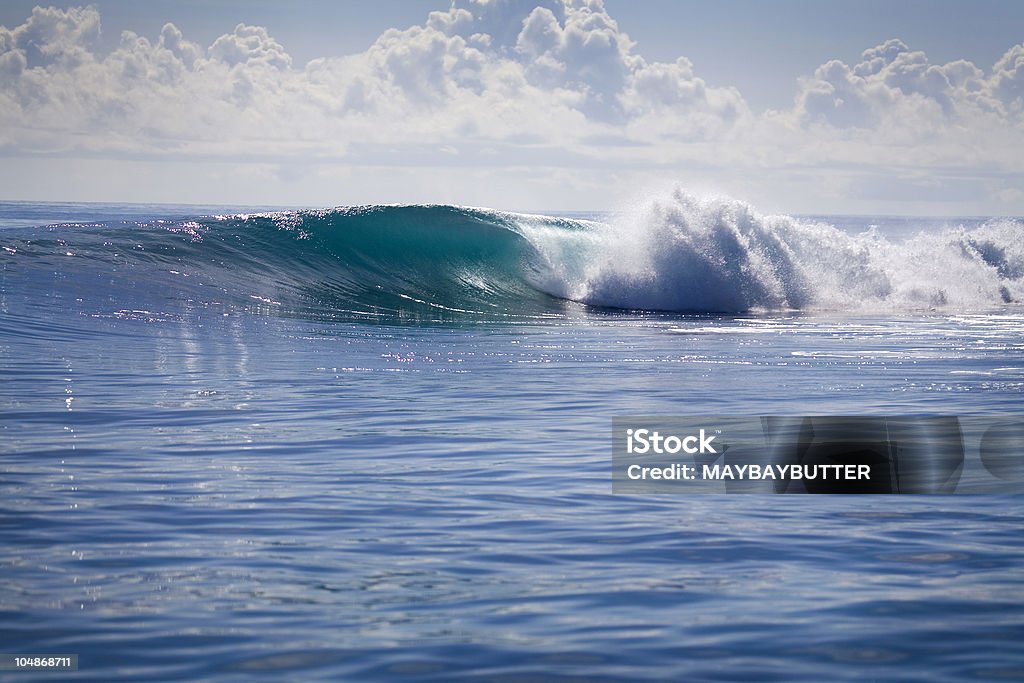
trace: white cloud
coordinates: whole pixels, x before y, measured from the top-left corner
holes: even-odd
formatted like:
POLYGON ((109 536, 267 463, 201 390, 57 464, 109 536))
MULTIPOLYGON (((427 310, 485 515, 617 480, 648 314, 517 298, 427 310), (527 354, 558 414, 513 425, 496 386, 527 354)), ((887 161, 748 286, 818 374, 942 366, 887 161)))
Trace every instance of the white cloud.
POLYGON ((280 44, 270 36, 264 27, 238 24, 233 33, 220 36, 211 46, 209 50, 210 57, 232 66, 243 64, 263 64, 285 70, 293 65, 291 58, 280 44))
POLYGON ((634 45, 597 0, 530 2, 511 0, 459 0, 448 12, 431 12, 424 25, 385 31, 365 53, 345 58, 320 59, 298 70, 285 49, 264 28, 241 24, 205 49, 188 40, 173 24, 167 24, 155 41, 127 32, 115 52, 101 57, 93 48, 101 19, 94 8, 36 10, 24 25, 0 33, 0 71, 13 106, 0 115, 9 132, 8 143, 26 151, 136 147, 140 153, 173 145, 206 153, 227 151, 232 141, 251 147, 263 138, 275 143, 293 135, 304 153, 305 132, 319 132, 325 152, 344 150, 351 142, 458 142, 466 139, 523 140, 565 148, 584 136, 606 133, 609 125, 622 126, 655 110, 687 127, 684 117, 721 114, 727 124, 745 105, 733 89, 713 89, 694 75, 686 59, 672 64, 649 64, 633 52, 634 45), (33 135, 42 120, 48 135, 33 135), (28 56, 29 45, 47 59, 28 56), (367 116, 374 116, 373 130, 367 130, 367 116))
POLYGON ((988 72, 963 59, 941 64, 932 63, 924 52, 913 50, 897 38, 866 50, 856 65, 833 59, 819 67, 811 78, 801 81, 792 111, 767 113, 764 120, 778 126, 780 140, 789 140, 790 161, 824 169, 849 167, 845 179, 834 188, 835 195, 871 201, 883 198, 898 206, 895 192, 900 191, 908 202, 958 202, 980 212, 1020 212, 1021 206, 1008 200, 1010 190, 1022 182, 1019 157, 1024 145, 1024 118, 1020 101, 1019 68, 1024 46, 1014 46, 988 72), (802 145, 794 136, 807 139, 802 145))
POLYGON ((1012 46, 994 66, 992 76, 989 80, 989 90, 1003 103, 1007 110, 1021 116, 1024 112, 1024 44, 1012 46))
POLYGON ((933 65, 924 52, 912 50, 899 39, 891 39, 864 52, 861 61, 852 67, 838 60, 832 60, 818 68, 813 77, 804 81, 797 99, 796 112, 807 121, 822 121, 840 128, 854 127, 866 128, 903 123, 907 125, 940 127, 954 121, 965 122, 990 114, 1011 126, 1020 123, 1021 68, 1024 63, 1024 45, 1013 46, 993 68, 989 76, 971 62, 963 60, 933 65))
POLYGON ((926 171, 973 178, 971 186, 999 201, 1024 201, 1012 192, 1019 149, 1024 148, 1024 45, 1014 46, 988 71, 964 60, 937 65, 896 38, 866 51, 856 65, 830 60, 801 82, 791 110, 755 114, 735 88, 706 82, 685 56, 666 63, 646 61, 599 0, 456 0, 448 10, 430 13, 422 25, 385 31, 365 52, 341 58, 322 58, 300 67, 266 28, 241 24, 203 48, 170 23, 152 38, 125 32, 118 47, 107 55, 99 52, 100 14, 95 8, 35 9, 22 25, 0 29, 0 149, 8 156, 41 154, 116 159, 228 160, 280 165, 282 179, 301 176, 287 169, 318 162, 409 169, 468 168, 509 169, 509 178, 520 178, 523 169, 549 169, 550 178, 591 188, 599 168, 609 174, 694 174, 726 184, 742 177, 778 188, 786 177, 835 196, 875 188, 888 177, 909 188, 926 171))
POLYGON ((12 30, 0 26, 0 52, 19 54, 26 67, 44 66, 57 63, 69 68, 89 59, 89 51, 98 38, 100 29, 100 17, 94 6, 81 8, 74 8, 64 11, 51 7, 47 8, 35 7, 26 22, 12 30))

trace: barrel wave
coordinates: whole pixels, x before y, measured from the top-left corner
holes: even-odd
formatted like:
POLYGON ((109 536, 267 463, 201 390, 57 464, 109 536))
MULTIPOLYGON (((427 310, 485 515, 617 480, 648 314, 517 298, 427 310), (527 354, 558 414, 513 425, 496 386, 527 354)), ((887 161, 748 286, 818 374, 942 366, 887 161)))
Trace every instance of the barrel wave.
POLYGON ((1024 299, 1024 223, 1015 219, 991 220, 970 229, 959 227, 929 230, 901 242, 869 230, 857 235, 822 222, 759 214, 746 203, 722 197, 700 197, 679 189, 640 201, 635 208, 598 221, 436 205, 372 206, 324 210, 202 217, 180 220, 65 225, 2 232, 4 278, 25 278, 23 286, 52 290, 73 284, 86 312, 91 302, 124 311, 168 310, 167 300, 213 311, 242 308, 270 314, 408 322, 562 317, 573 310, 647 310, 702 314, 810 310, 850 311, 951 309, 968 310, 1013 305, 1024 299))

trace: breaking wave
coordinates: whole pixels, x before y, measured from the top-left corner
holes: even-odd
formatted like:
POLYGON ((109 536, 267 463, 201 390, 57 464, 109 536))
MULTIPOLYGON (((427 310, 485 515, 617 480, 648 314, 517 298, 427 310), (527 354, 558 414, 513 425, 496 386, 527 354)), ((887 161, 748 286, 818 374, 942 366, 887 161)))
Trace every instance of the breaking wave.
POLYGON ((826 223, 759 214, 744 202, 720 197, 700 197, 679 190, 644 201, 635 209, 599 222, 449 206, 370 206, 327 210, 208 217, 185 220, 57 226, 27 234, 20 230, 0 233, 5 274, 60 271, 78 290, 117 299, 108 289, 119 289, 123 297, 171 298, 206 305, 221 304, 292 313, 365 318, 437 319, 560 315, 571 302, 605 308, 700 313, 800 310, 846 311, 947 309, 973 310, 1024 300, 1024 224, 1014 219, 993 220, 976 227, 927 231, 905 241, 891 241, 875 230, 852 236, 826 223))
POLYGON ((699 197, 679 190, 656 198, 606 224, 593 226, 575 256, 566 256, 559 244, 536 239, 543 253, 556 252, 547 289, 565 298, 603 306, 688 312, 737 312, 790 309, 835 310, 912 310, 941 307, 973 309, 1021 300, 1024 271, 1024 224, 1015 220, 995 220, 969 231, 964 228, 919 234, 901 243, 888 240, 876 230, 852 236, 830 225, 800 220, 787 216, 763 216, 741 201, 718 197, 699 197))

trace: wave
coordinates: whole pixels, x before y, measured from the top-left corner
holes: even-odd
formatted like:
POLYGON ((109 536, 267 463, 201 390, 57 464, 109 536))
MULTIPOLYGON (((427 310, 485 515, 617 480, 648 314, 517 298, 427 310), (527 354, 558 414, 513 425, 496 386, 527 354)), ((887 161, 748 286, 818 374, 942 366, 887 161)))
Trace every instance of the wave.
POLYGON ((913 310, 928 308, 977 309, 1021 300, 1024 289, 1024 224, 1015 219, 993 220, 972 230, 961 228, 919 234, 901 243, 888 240, 876 230, 853 236, 825 223, 759 214, 744 202, 724 197, 702 197, 678 190, 647 200, 632 211, 595 228, 568 268, 554 264, 548 290, 572 300, 617 308, 729 313, 791 309, 848 311, 913 310))
POLYGON ((67 285, 94 294, 96 286, 119 291, 104 297, 134 306, 158 305, 161 298, 205 306, 243 306, 250 310, 331 317, 431 320, 560 316, 573 306, 694 313, 736 313, 798 309, 843 311, 947 309, 972 310, 1024 300, 1024 225, 1015 219, 994 220, 970 230, 962 228, 922 234, 902 242, 890 241, 875 230, 852 236, 826 223, 759 214, 744 202, 722 197, 704 197, 678 190, 643 201, 636 208, 601 222, 440 205, 372 206, 327 210, 217 216, 173 221, 125 222, 52 227, 44 232, 4 231, 1 259, 25 271, 61 272, 67 285))

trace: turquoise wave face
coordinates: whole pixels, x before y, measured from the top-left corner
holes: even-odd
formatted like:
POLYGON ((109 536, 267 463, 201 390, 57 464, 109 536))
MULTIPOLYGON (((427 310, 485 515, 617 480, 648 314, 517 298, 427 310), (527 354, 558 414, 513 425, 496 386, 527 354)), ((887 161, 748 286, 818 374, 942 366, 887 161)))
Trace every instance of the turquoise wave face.
POLYGON ((372 315, 426 317, 543 315, 557 312, 564 304, 530 284, 528 274, 541 268, 542 260, 533 245, 518 231, 511 215, 447 206, 392 206, 355 208, 277 218, 279 230, 273 239, 280 240, 280 229, 296 239, 289 246, 293 260, 284 279, 298 292, 324 310, 360 310, 372 315))
MULTIPOLYGON (((530 279, 544 270, 543 258, 518 229, 514 214, 449 206, 370 206, 329 210, 204 217, 183 220, 51 226, 42 231, 7 231, 3 259, 9 264, 11 278, 17 272, 45 290, 55 273, 87 299, 116 300, 123 310, 151 311, 169 298, 192 306, 255 309, 266 313, 330 319, 369 319, 386 322, 517 319, 558 315, 568 303, 539 289, 530 279)), ((554 230, 582 230, 584 224, 564 219, 534 218, 554 230)))

